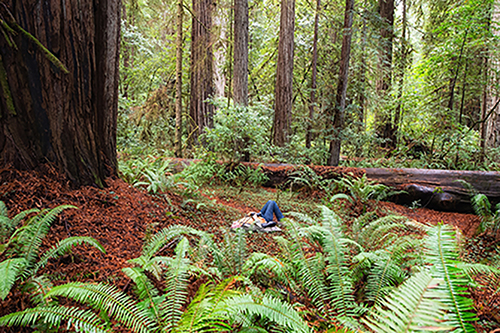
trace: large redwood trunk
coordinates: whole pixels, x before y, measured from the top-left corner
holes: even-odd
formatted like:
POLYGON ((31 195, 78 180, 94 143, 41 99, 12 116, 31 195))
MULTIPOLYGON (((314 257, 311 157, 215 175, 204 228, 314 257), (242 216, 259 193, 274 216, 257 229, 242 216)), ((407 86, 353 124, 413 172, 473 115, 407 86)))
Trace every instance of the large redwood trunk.
POLYGON ((209 0, 192 0, 192 9, 193 15, 192 22, 191 49, 191 90, 190 111, 191 123, 190 121, 192 135, 190 144, 195 143, 206 127, 213 127, 213 105, 206 101, 213 96, 213 60, 211 34, 212 20, 212 8, 213 2, 209 0))
POLYGON ((292 100, 293 96, 292 85, 293 87, 293 67, 294 45, 295 4, 295 0, 282 0, 281 5, 280 28, 279 37, 278 54, 275 91, 275 99, 273 129, 273 143, 278 146, 283 147, 288 143, 291 127, 292 100))
POLYGON ((249 33, 248 0, 235 0, 234 5, 234 60, 233 83, 233 87, 234 101, 239 104, 246 106, 248 105, 248 37, 249 33))
POLYGON ((120 0, 49 0, 45 1, 29 0, 5 0, 0 8, 1 17, 15 32, 0 33, 0 76, 5 77, 0 92, 0 166, 12 165, 17 168, 32 169, 45 162, 53 162, 65 173, 74 185, 91 184, 103 185, 105 177, 116 173, 116 126, 118 91, 118 66, 120 23, 120 0), (44 51, 44 47, 59 59, 68 72, 44 51))

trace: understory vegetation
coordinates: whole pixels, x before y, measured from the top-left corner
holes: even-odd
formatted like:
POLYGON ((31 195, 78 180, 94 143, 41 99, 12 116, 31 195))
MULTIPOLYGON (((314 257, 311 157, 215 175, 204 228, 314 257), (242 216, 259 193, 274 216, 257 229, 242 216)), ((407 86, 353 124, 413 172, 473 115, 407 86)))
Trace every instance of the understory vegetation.
MULTIPOLYGON (((495 286, 495 293, 500 292, 500 254, 493 252, 479 259, 466 254, 465 248, 473 241, 463 239, 459 231, 443 224, 433 226, 377 209, 377 200, 388 194, 388 190, 361 178, 342 179, 329 184, 317 184, 306 171, 292 179, 295 185, 302 181, 301 187, 287 186, 277 190, 273 197, 288 214, 283 222, 283 233, 268 236, 276 245, 273 251, 263 251, 258 247, 250 247, 248 241, 255 235, 223 226, 215 233, 177 224, 145 237, 140 257, 130 259, 122 271, 134 285, 126 293, 110 283, 82 282, 77 281, 53 286, 48 276, 36 273, 50 259, 66 253, 75 245, 86 243, 103 250, 99 243, 90 238, 68 238, 42 254, 39 249, 51 223, 62 210, 73 207, 61 206, 51 210, 29 210, 10 218, 3 202, 1 223, 3 260, 0 264, 1 297, 5 298, 11 289, 18 288, 31 296, 31 306, 22 311, 3 316, 0 321, 1 326, 28 326, 40 331, 74 330, 80 332, 111 332, 121 327, 133 332, 418 332, 426 331, 476 332, 475 323, 488 330, 499 324, 480 317, 470 295, 471 290, 495 286), (332 190, 326 195, 304 198, 301 191, 314 191, 328 185, 332 190)), ((239 197, 260 206, 271 197, 258 187, 265 179, 258 170, 218 163, 210 158, 191 165, 178 174, 171 173, 174 167, 164 160, 151 158, 122 160, 123 178, 157 196, 176 191, 187 203, 194 203, 203 211, 203 206, 218 206, 208 198, 216 193, 227 198, 239 197)), ((495 231, 493 224, 484 224, 491 232, 495 231)), ((227 213, 229 221, 239 216, 227 213)))

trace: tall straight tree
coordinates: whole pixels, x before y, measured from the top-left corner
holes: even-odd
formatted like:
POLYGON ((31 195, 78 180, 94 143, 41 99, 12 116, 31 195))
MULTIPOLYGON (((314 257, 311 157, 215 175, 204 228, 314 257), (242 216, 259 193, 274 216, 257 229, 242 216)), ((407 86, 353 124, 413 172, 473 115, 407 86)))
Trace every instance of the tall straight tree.
MULTIPOLYGON (((500 84, 498 76, 493 73, 500 73, 500 62, 497 54, 490 49, 489 56, 489 78, 486 91, 485 106, 485 113, 491 113, 487 120, 484 137, 485 145, 493 148, 500 147, 500 84)), ((500 22, 500 0, 495 0, 492 5, 492 15, 490 27, 492 34, 496 38, 500 38, 500 28, 497 23, 500 22)), ((489 115, 487 114, 481 118, 484 119, 489 115)))
POLYGON ((406 32, 407 28, 407 4, 406 0, 402 0, 402 30, 400 50, 400 59, 399 59, 397 75, 398 79, 398 91, 397 104, 395 112, 393 128, 394 134, 395 143, 397 143, 399 135, 398 135, 403 109, 403 91, 404 81, 407 64, 407 55, 408 57, 406 32))
POLYGON ((340 65, 335 102, 333 129, 334 137, 330 143, 330 154, 328 160, 328 165, 334 166, 338 166, 340 159, 340 153, 342 137, 342 133, 344 127, 346 96, 348 82, 348 78, 350 54, 352 34, 352 26, 353 18, 354 0, 346 0, 346 4, 344 21, 343 38, 341 52, 340 65))
POLYGON ((91 184, 104 185, 105 176, 116 174, 116 136, 118 89, 118 64, 120 32, 120 12, 121 4, 119 0, 104 0, 100 1, 84 0, 47 1, 29 0, 2 0, 0 7, 0 88, 0 166, 12 165, 24 169, 32 169, 45 162, 53 162, 59 170, 65 173, 74 185, 91 184))
POLYGON ((318 34, 319 22, 319 13, 321 6, 321 0, 317 0, 316 5, 316 9, 314 25, 313 44, 312 62, 311 65, 312 69, 311 80, 310 105, 309 106, 309 122, 307 126, 306 135, 306 139, 305 144, 307 149, 311 147, 312 133, 312 125, 314 117, 314 112, 316 105, 316 95, 317 81, 316 83, 317 75, 317 60, 318 56, 317 49, 318 34))
POLYGON ((176 121, 175 130, 175 157, 182 157, 182 77, 183 35, 183 0, 178 0, 177 5, 177 24, 176 47, 176 84, 175 117, 176 121))
POLYGON ((233 82, 233 94, 235 102, 241 105, 248 106, 248 41, 249 31, 248 0, 234 0, 234 59, 233 82))
MULTIPOLYGON (((392 114, 386 110, 384 110, 386 98, 388 97, 391 87, 393 48, 393 39, 394 35, 393 31, 394 21, 394 0, 379 0, 379 13, 381 21, 380 38, 381 36, 381 46, 379 52, 379 57, 378 68, 379 76, 376 84, 376 88, 382 104, 378 111, 376 119, 377 123, 377 133, 383 138, 393 140, 393 133, 392 114)), ((392 140, 389 145, 392 145, 392 140)))
POLYGON ((278 55, 276 75, 275 96, 273 131, 273 144, 283 147, 288 143, 291 125, 291 119, 293 92, 292 90, 293 80, 294 35, 295 15, 295 0, 281 0, 280 30, 279 34, 278 55))
POLYGON ((209 0, 193 0, 192 5, 192 11, 193 15, 192 22, 191 49, 191 77, 190 81, 191 85, 190 102, 191 132, 191 140, 190 145, 197 141, 198 137, 203 133, 206 127, 212 127, 213 123, 213 105, 207 101, 213 94, 213 61, 211 36, 212 18, 212 7, 213 1, 209 0))

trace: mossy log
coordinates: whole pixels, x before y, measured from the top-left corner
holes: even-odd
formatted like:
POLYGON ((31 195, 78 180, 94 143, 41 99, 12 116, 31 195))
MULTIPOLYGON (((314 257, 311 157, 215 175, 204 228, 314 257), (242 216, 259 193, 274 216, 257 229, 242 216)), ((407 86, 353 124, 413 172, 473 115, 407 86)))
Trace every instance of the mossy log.
MULTIPOLYGON (((462 180, 473 186, 477 192, 485 194, 493 204, 500 202, 500 173, 496 172, 423 169, 356 168, 344 167, 336 167, 308 165, 311 169, 324 179, 337 179, 345 175, 360 177, 365 173, 369 180, 385 185, 395 190, 403 190, 407 192, 393 196, 389 200, 401 204, 411 204, 418 201, 420 206, 442 211, 465 212, 471 212, 470 191, 458 180, 462 180)), ((300 167, 299 165, 283 164, 272 164, 242 163, 248 166, 256 167, 260 166, 269 179, 263 186, 270 187, 275 187, 285 184, 290 180, 290 175, 300 167)), ((194 160, 189 160, 173 159, 178 172, 194 160)))

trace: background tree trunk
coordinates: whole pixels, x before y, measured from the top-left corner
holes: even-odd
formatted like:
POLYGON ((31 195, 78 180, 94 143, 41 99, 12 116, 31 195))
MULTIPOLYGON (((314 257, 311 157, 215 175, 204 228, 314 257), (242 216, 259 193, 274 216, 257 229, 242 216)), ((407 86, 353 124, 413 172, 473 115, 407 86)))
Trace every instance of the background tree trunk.
POLYGON ((177 7, 177 25, 176 48, 176 94, 175 107, 176 111, 175 116, 176 121, 175 130, 175 157, 182 157, 182 62, 183 48, 182 50, 183 42, 183 0, 178 0, 177 7))
POLYGON ((402 0, 402 30, 400 52, 399 67, 397 72, 398 82, 398 91, 397 104, 395 112, 393 128, 394 134, 394 144, 398 144, 399 130, 403 109, 403 91, 404 81, 407 64, 407 42, 406 38, 407 22, 407 5, 406 0, 402 0))
MULTIPOLYGON (((495 109, 492 113, 487 122, 487 127, 485 135, 486 142, 486 146, 494 148, 500 147, 500 107, 498 107, 498 101, 500 98, 499 88, 498 87, 500 83, 497 75, 493 74, 500 72, 500 61, 495 57, 490 57, 489 62, 490 74, 487 93, 486 104, 486 108, 489 112, 496 105, 497 105, 495 109)), ((500 1, 496 0, 493 4, 492 17, 491 22, 496 22, 496 24, 492 24, 490 25, 493 35, 497 37, 500 36, 500 30, 497 26, 498 22, 500 22, 500 1)))
POLYGON ((248 105, 248 37, 249 31, 248 0, 235 0, 234 13, 234 60, 233 83, 233 89, 234 101, 239 104, 246 106, 248 105))
POLYGON ((16 33, 0 34, 0 77, 4 77, 0 94, 0 165, 4 166, 9 164, 22 169, 32 169, 45 162, 54 162, 60 170, 65 173, 74 185, 93 184, 104 185, 105 176, 116 174, 116 131, 118 92, 118 63, 120 32, 120 0, 107 0, 93 1, 87 0, 47 1, 25 0, 21 1, 5 0, 0 7, 1 16, 16 33), (56 59, 46 53, 45 48, 61 61, 62 65, 58 65, 56 59))
POLYGON ((310 94, 309 117, 309 122, 307 126, 305 145, 306 145, 306 148, 310 148, 312 139, 312 126, 314 119, 314 113, 316 105, 316 92, 317 84, 316 80, 317 74, 317 57, 318 59, 317 48, 318 33, 319 23, 319 13, 321 6, 321 0, 317 0, 314 26, 313 45, 312 61, 311 90, 310 94))
POLYGON ((394 5, 394 0, 379 0, 379 12, 382 23, 382 26, 380 31, 381 43, 381 47, 379 53, 379 61, 378 66, 379 78, 376 85, 376 89, 380 97, 381 103, 379 110, 376 116, 377 128, 377 132, 383 139, 390 139, 389 145, 392 146, 393 142, 393 131, 392 116, 390 112, 384 109, 387 96, 391 88, 392 64, 393 53, 392 51, 393 45, 394 5))
POLYGON ((278 55, 276 76, 275 95, 275 107, 273 127, 273 143, 278 146, 283 147, 288 142, 290 131, 293 93, 292 89, 293 83, 293 67, 294 45, 295 2, 294 0, 282 0, 281 3, 280 29, 279 36, 278 55))
POLYGON ((330 143, 330 155, 328 161, 328 165, 333 166, 338 166, 340 159, 340 152, 342 137, 342 132, 344 128, 345 109, 348 80, 348 75, 350 55, 352 31, 354 0, 346 0, 343 37, 341 53, 339 75, 335 103, 335 115, 333 125, 334 138, 330 143))
POLYGON ((192 23, 191 48, 191 95, 190 106, 191 128, 192 135, 190 144, 195 143, 206 127, 212 127, 213 117, 213 105, 205 101, 213 96, 213 73, 211 33, 212 20, 211 16, 212 12, 212 1, 208 0, 193 0, 192 7, 193 16, 192 23))

